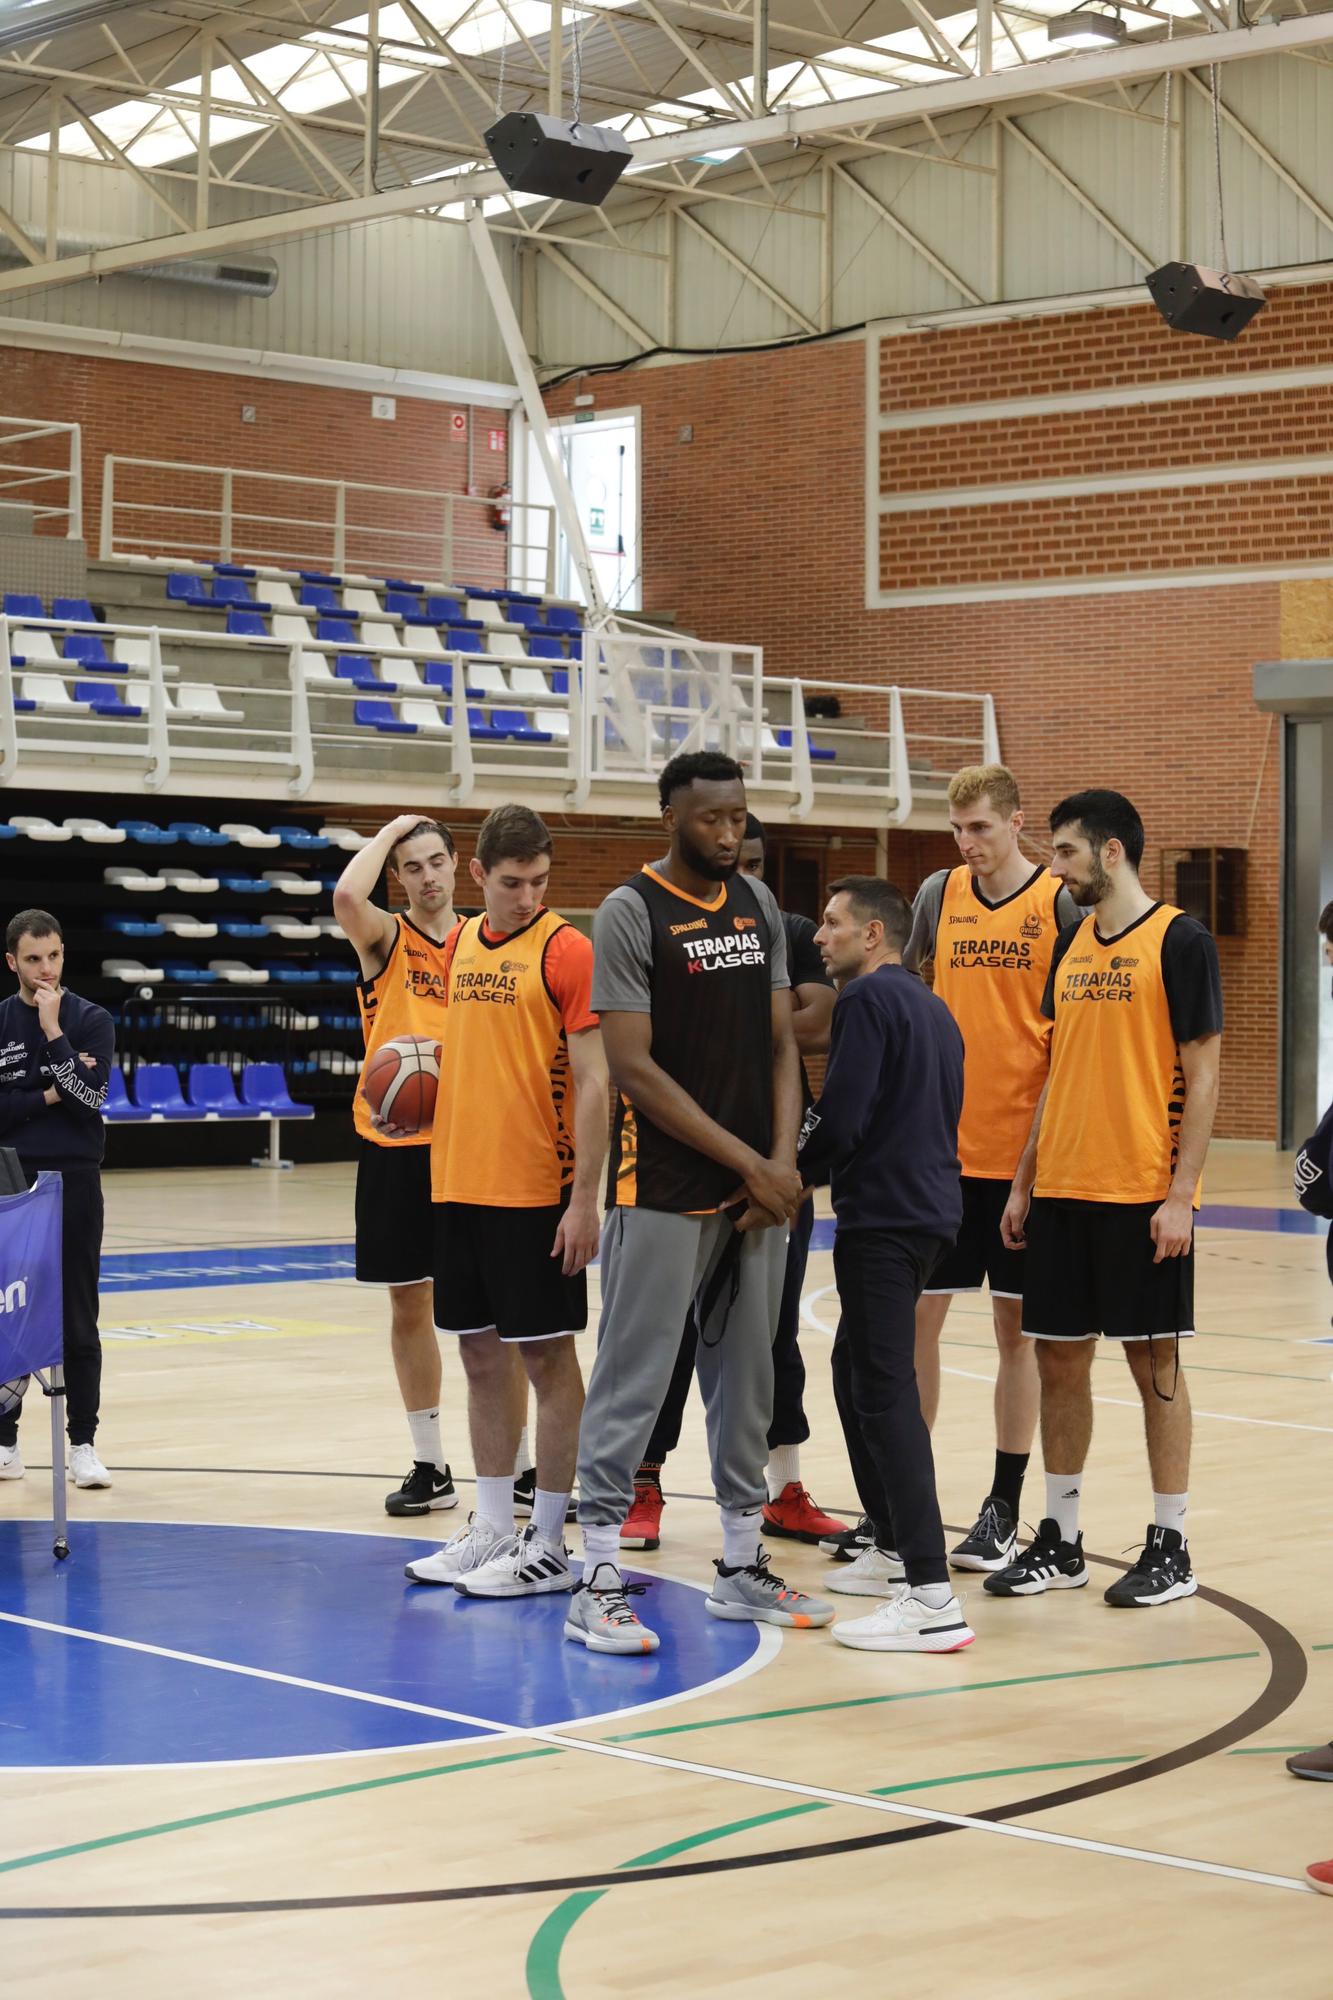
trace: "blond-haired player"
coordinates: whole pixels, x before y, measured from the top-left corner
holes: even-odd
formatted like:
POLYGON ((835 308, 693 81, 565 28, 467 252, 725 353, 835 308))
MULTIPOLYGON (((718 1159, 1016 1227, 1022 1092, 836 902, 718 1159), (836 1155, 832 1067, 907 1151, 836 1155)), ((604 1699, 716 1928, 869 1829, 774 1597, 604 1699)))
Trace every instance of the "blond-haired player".
POLYGON ((1042 1015, 1042 1001, 1058 932, 1081 916, 1069 893, 1019 845, 1024 819, 1017 782, 1008 767, 991 763, 962 770, 948 788, 949 819, 960 854, 960 865, 931 875, 917 894, 905 963, 916 970, 933 963, 933 988, 949 1009, 965 1039, 965 1089, 958 1136, 965 1215, 957 1241, 928 1281, 917 1311, 916 1365, 923 1412, 932 1429, 940 1402, 940 1338, 953 1296, 989 1285, 999 1362, 994 1401, 997 1451, 990 1487, 973 1528, 949 1558, 956 1569, 996 1571, 1013 1558, 1022 1485, 1037 1419, 1039 1395, 1035 1356, 1022 1331, 1023 1256, 1001 1242, 1000 1223, 1048 1069, 1051 1024, 1042 1015))

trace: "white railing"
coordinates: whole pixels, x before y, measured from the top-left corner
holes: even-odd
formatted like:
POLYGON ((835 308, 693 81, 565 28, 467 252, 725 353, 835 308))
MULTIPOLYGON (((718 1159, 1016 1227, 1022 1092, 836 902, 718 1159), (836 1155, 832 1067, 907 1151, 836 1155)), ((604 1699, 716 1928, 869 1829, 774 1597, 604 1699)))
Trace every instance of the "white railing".
MULTIPOLYGON (((131 669, 140 715, 97 714, 78 702, 51 702, 53 681, 67 691, 106 670, 56 656, 13 668, 15 622, 0 616, 0 786, 35 777, 53 760, 116 758, 137 766, 145 790, 160 791, 170 777, 212 766, 238 777, 271 769, 297 798, 315 785, 388 774, 367 752, 381 747, 397 772, 429 778, 455 807, 466 804, 480 785, 548 783, 571 811, 596 810, 600 798, 642 795, 648 811, 662 764, 676 753, 714 747, 740 760, 756 800, 781 805, 797 820, 839 805, 874 823, 902 824, 929 802, 941 808, 948 780, 962 764, 999 761, 999 746, 991 697, 947 691, 765 676, 761 649, 715 645, 666 633, 584 632, 583 662, 568 660, 562 690, 551 685, 555 661, 527 656, 480 656, 439 646, 396 652, 344 642, 264 638, 172 628, 23 620, 21 632, 82 632, 147 642, 147 658, 131 669), (210 713, 186 705, 196 681, 175 681, 180 666, 163 664, 163 645, 173 655, 204 647, 216 657, 200 668, 218 698, 210 713), (217 673, 217 653, 275 669, 261 681, 217 673), (329 662, 338 655, 365 658, 369 687, 332 675, 329 662), (517 667, 542 673, 545 693, 511 688, 506 676, 517 667), (503 686, 481 686, 481 666, 500 670, 503 686), (35 710, 24 704, 33 687, 41 698, 35 710)), ((118 673, 100 682, 112 699, 128 682, 118 673)))
POLYGON ((530 503, 508 504, 507 523, 495 500, 469 494, 108 454, 103 463, 99 554, 101 559, 165 557, 200 563, 276 564, 324 573, 504 585, 515 561, 545 578, 546 591, 554 589, 555 509, 530 503))
POLYGON ((81 539, 83 531, 82 506, 82 447, 80 425, 0 415, 0 507, 15 503, 31 510, 34 526, 46 521, 64 522, 63 533, 66 539, 81 539), (26 454, 38 443, 44 448, 33 457, 26 454))

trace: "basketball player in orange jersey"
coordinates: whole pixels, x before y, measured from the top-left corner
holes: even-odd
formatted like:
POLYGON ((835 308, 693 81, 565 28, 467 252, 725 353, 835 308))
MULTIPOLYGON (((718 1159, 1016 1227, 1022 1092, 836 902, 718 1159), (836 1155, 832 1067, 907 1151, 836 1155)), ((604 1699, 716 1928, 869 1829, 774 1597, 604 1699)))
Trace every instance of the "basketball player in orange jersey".
MULTIPOLYGON (((440 1437, 441 1360, 432 1314, 433 1216, 430 1196, 429 1131, 408 1139, 392 1139, 373 1124, 371 1109, 358 1083, 353 1112, 358 1139, 355 1223, 357 1280, 389 1289, 392 1355, 412 1439, 413 1470, 384 1503, 390 1515, 416 1515, 456 1506, 458 1500, 440 1437)), ((444 1026, 445 943, 457 924, 453 903, 457 851, 448 828, 410 812, 393 820, 349 861, 334 890, 333 912, 358 955, 362 977, 358 992, 368 1062, 385 1042, 406 1034, 441 1040, 444 1026), (371 901, 386 866, 406 896, 406 912, 395 916, 371 901)))
MULTIPOLYGON (((964 1095, 958 1142, 963 1179, 964 1219, 957 1241, 928 1281, 916 1314, 916 1370, 924 1418, 933 1430, 940 1398, 940 1339, 953 1296, 989 1285, 998 1363, 994 1407, 997 1450, 991 1486, 972 1529, 949 1557, 955 1569, 996 1571, 1014 1557, 1021 1492, 1037 1420, 1039 1390, 1035 1355, 1022 1333, 1023 1256, 1001 1243, 1000 1222, 1047 1071, 1050 1028, 1040 1009, 1058 931, 1079 918, 1077 906, 1044 867, 1023 853, 1018 840, 1024 823, 1017 783, 1008 768, 996 764, 962 770, 948 787, 949 818, 962 863, 929 876, 915 898, 913 930, 903 960, 913 970, 934 961, 933 985, 963 1034, 966 1053, 964 1095)), ((900 1574, 891 1559, 886 1574, 900 1574)))
POLYGON ((985 1578, 986 1592, 1007 1598, 1088 1583, 1078 1523, 1083 1471, 1093 1431, 1092 1364, 1097 1337, 1120 1341, 1143 1404, 1154 1513, 1141 1555, 1104 1593, 1113 1607, 1153 1607, 1192 1595, 1197 1588, 1185 1534, 1191 1437, 1190 1402, 1179 1364, 1179 1340, 1193 1334, 1194 1209, 1216 1109, 1223 1010, 1217 949, 1205 926, 1176 908, 1153 900, 1138 879, 1145 829, 1131 801, 1111 790, 1088 790, 1065 799, 1052 811, 1053 872, 1087 914, 1059 939, 1042 1005, 1053 1026, 1050 1069, 1001 1225, 1007 1244, 1027 1250, 1022 1325, 1038 1350, 1047 1504, 1034 1542, 1005 1569, 985 1578))
POLYGON ((480 828, 470 872, 484 898, 485 914, 462 923, 445 950, 448 1013, 431 1150, 431 1188, 435 1211, 435 1320, 439 1330, 457 1336, 469 1388, 469 1422, 478 1484, 473 1520, 433 1556, 409 1564, 406 1575, 415 1582, 454 1585, 466 1595, 501 1598, 570 1590, 574 1582, 563 1540, 584 1393, 574 1338, 587 1324, 586 1267, 599 1250, 601 1174, 609 1124, 609 1084, 598 1019, 591 1006, 592 942, 544 904, 553 853, 550 833, 538 815, 523 805, 496 807, 480 828), (510 1392, 516 1348, 537 1401, 536 1486, 529 1525, 514 1534, 513 1464, 522 1418, 510 1392))

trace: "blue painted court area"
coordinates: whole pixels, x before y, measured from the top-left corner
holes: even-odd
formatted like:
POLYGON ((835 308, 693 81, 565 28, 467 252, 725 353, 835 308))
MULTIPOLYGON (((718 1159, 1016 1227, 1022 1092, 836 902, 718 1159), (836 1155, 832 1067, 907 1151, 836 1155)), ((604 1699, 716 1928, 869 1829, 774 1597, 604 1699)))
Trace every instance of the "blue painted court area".
MULTIPOLYGON (((328 1243, 152 1252, 108 1253, 101 1262, 101 1289, 105 1293, 347 1279, 355 1276, 354 1244, 328 1243)), ((1200 1228, 1254 1231, 1297 1236, 1325 1235, 1329 1223, 1297 1209, 1204 1204, 1199 1216, 1200 1228)), ((835 1228, 832 1218, 819 1218, 813 1227, 812 1248, 817 1251, 832 1250, 835 1228)))
POLYGON ((753 1662, 761 1642, 755 1627, 710 1619, 697 1589, 655 1578, 640 1607, 662 1637, 661 1651, 639 1659, 600 1658, 563 1639, 564 1593, 500 1603, 466 1599, 451 1589, 409 1584, 402 1566, 437 1544, 398 1537, 230 1526, 117 1522, 71 1523, 71 1559, 54 1563, 49 1522, 0 1522, 0 1700, 0 1769, 184 1763, 329 1755, 489 1738, 486 1727, 549 1727, 686 1694, 753 1662))

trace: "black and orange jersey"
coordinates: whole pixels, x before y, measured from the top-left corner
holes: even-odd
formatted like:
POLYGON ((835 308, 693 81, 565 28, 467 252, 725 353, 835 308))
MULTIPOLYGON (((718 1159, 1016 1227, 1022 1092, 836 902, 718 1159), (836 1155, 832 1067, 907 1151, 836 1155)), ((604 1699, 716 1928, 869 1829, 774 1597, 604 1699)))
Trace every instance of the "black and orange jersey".
POLYGON ((1111 940, 1100 937, 1093 914, 1059 938, 1043 1005, 1053 1024, 1049 1088, 1039 1136, 1035 1193, 1043 1197, 1130 1204, 1164 1200, 1175 1174, 1185 1089, 1179 1045, 1221 1031, 1223 1019, 1220 973, 1214 940, 1202 925, 1170 905, 1157 904, 1111 940))
POLYGON ((945 1003, 962 1033, 966 1053, 963 1107, 958 1134, 958 1152, 964 1177, 1010 1181, 1026 1143, 1047 1070, 1051 1025, 1042 1012, 1042 1001, 1059 931, 1056 903, 1061 884, 1041 865, 1017 891, 993 904, 984 899, 966 865, 951 869, 944 884, 933 945, 934 993, 945 1003))
POLYGON ((569 1036, 598 1026, 591 1004, 592 943, 563 918, 544 908, 522 930, 502 936, 491 934, 483 918, 469 919, 451 936, 446 967, 447 1022, 431 1150, 432 1200, 482 1206, 519 1208, 554 1206, 574 1175, 575 1148, 570 1106, 569 1036))
MULTIPOLYGON (((367 1060, 385 1043, 401 1036, 419 1036, 442 1042, 445 1019, 445 985, 449 948, 458 926, 444 940, 437 943, 400 914, 396 920, 395 936, 384 965, 377 977, 359 981, 357 993, 367 1060)), ((374 1143, 396 1146, 430 1143, 429 1131, 401 1141, 383 1138, 372 1128, 370 1109, 358 1082, 352 1112, 357 1133, 374 1143)))

